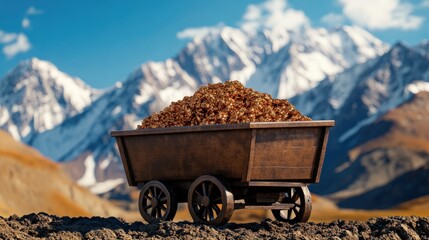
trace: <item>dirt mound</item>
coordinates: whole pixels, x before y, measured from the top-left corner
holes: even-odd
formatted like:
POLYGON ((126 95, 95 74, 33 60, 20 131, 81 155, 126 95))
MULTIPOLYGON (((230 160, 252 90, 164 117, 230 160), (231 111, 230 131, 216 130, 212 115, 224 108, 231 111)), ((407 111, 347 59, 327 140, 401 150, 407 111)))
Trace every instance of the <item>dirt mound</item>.
POLYGON ((182 100, 173 103, 162 111, 154 114, 143 120, 141 125, 137 129, 152 128, 160 128, 176 126, 187 126, 217 124, 229 124, 255 122, 301 121, 308 121, 312 119, 302 115, 287 100, 273 99, 269 94, 257 92, 250 88, 245 88, 239 81, 228 81, 224 83, 211 84, 202 87, 196 91, 194 95, 190 97, 186 97, 182 100))
POLYGON ((16 141, 7 133, 0 131, 0 216, 8 216, 12 214, 25 214, 42 211, 64 216, 91 216, 96 215, 107 216, 114 215, 123 217, 126 213, 108 202, 94 195, 84 188, 79 186, 66 176, 58 164, 46 158, 30 147, 16 141))
POLYGON ((374 218, 366 222, 348 221, 340 220, 329 223, 303 223, 292 225, 285 223, 269 220, 265 220, 259 223, 238 224, 230 223, 221 227, 213 227, 186 222, 164 222, 152 224, 144 224, 140 222, 128 223, 121 219, 111 217, 107 218, 94 217, 90 218, 82 218, 59 217, 41 213, 27 215, 20 217, 14 215, 6 219, 0 217, 0 239, 22 239, 37 238, 60 239, 140 239, 144 238, 161 239, 252 239, 367 239, 429 239, 429 218, 409 217, 374 218))

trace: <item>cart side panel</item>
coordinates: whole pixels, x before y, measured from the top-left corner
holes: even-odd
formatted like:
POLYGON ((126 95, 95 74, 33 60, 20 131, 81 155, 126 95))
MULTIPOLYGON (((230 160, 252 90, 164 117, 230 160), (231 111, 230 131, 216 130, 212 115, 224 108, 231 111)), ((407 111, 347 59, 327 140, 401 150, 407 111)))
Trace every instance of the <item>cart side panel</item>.
POLYGON ((198 132, 186 133, 164 134, 129 136, 123 139, 127 150, 130 165, 135 182, 142 182, 155 179, 160 180, 193 180, 204 174, 215 175, 221 175, 226 178, 233 179, 241 179, 243 174, 243 169, 247 169, 251 135, 251 131, 241 130, 234 130, 230 131, 198 132))
POLYGON ((324 137, 320 151, 320 159, 318 162, 317 168, 315 169, 316 173, 315 171, 314 183, 318 183, 320 180, 321 173, 325 155, 329 136, 329 127, 326 127, 324 130, 324 137))
POLYGON ((253 180, 282 180, 291 181, 314 182, 319 165, 321 150, 323 143, 325 131, 325 127, 304 127, 302 128, 263 129, 257 129, 255 143, 253 164, 250 179, 253 180))
POLYGON ((129 186, 136 186, 136 182, 134 181, 134 177, 132 174, 133 171, 132 170, 129 161, 128 153, 124 144, 124 137, 116 137, 116 140, 119 152, 121 156, 121 158, 125 172, 129 186))

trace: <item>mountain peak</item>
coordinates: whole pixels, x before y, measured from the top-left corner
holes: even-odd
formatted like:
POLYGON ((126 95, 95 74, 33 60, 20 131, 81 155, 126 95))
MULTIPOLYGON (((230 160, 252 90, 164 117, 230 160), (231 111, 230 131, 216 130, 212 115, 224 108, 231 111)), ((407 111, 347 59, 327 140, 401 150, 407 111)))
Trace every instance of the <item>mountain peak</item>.
POLYGON ((53 127, 65 119, 78 113, 91 102, 97 92, 88 86, 80 79, 71 77, 65 73, 61 72, 53 63, 36 58, 32 58, 21 62, 0 81, 0 102, 2 114, 4 116, 0 122, 1 127, 8 130, 17 139, 30 140, 34 132, 43 132, 53 127))
POLYGON ((401 41, 400 41, 396 43, 392 46, 392 50, 395 49, 409 49, 409 48, 406 44, 401 41))
POLYGON ((409 47, 402 42, 398 42, 393 45, 385 55, 385 60, 387 57, 388 61, 394 61, 392 60, 399 61, 407 61, 406 59, 412 60, 414 61, 422 57, 421 54, 419 54, 417 50, 409 47))
POLYGON ((24 70, 43 71, 58 70, 56 66, 53 64, 51 62, 39 59, 39 58, 34 57, 29 59, 21 61, 18 65, 17 68, 21 70, 21 71, 24 70))

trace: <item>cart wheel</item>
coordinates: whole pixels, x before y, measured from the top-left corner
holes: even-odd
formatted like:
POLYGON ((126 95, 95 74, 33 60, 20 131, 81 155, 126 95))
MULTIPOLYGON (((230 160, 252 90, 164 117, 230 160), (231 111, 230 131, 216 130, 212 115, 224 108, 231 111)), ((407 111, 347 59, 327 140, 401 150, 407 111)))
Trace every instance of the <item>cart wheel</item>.
POLYGON ((173 191, 167 186, 159 181, 151 181, 144 185, 140 193, 139 200, 139 210, 141 215, 147 222, 151 223, 163 220, 172 220, 176 213, 178 204, 173 191))
POLYGON ((194 222, 207 224, 208 225, 222 225, 227 223, 230 219, 234 210, 234 199, 233 195, 218 178, 208 175, 204 175, 195 180, 191 185, 188 191, 188 208, 194 222))
POLYGON ((307 222, 310 216, 312 208, 311 195, 307 187, 295 187, 293 188, 289 188, 286 192, 282 192, 278 202, 283 203, 291 203, 295 205, 292 208, 283 210, 271 210, 276 220, 290 223, 307 222))

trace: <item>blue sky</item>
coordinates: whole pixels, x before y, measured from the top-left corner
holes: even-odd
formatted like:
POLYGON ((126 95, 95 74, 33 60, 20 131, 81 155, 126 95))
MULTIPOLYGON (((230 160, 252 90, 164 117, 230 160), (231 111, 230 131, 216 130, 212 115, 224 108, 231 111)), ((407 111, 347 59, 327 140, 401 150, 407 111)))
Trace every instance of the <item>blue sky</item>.
POLYGON ((392 44, 398 41, 411 45, 417 44, 424 39, 429 39, 429 0, 308 0, 272 0, 268 1, 248 0, 221 0, 211 1, 195 0, 167 1, 131 0, 121 1, 117 0, 89 1, 80 0, 68 1, 44 0, 0 0, 0 78, 21 61, 33 57, 53 62, 61 70, 74 76, 78 76, 90 85, 97 88, 105 88, 125 79, 127 75, 141 64, 150 60, 159 61, 175 56, 191 38, 226 25, 250 30, 259 28, 282 27, 292 28, 304 24, 316 27, 328 27, 344 24, 361 26, 385 42, 392 44))

